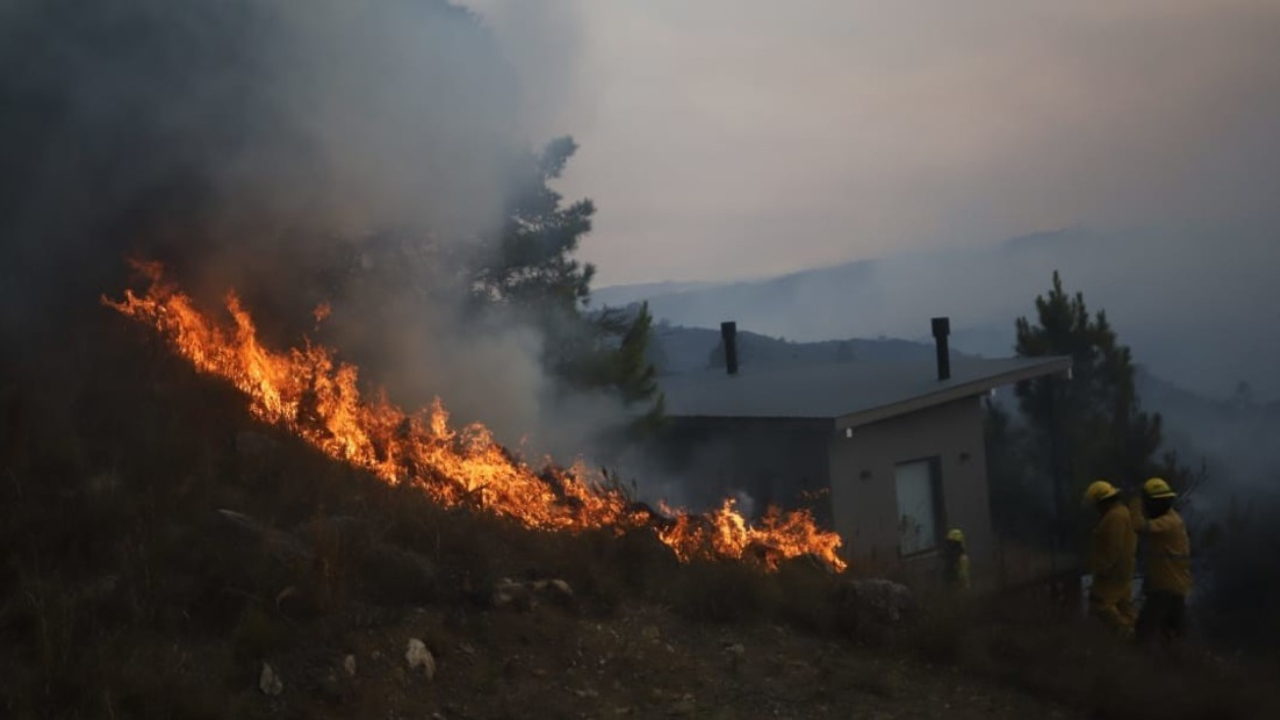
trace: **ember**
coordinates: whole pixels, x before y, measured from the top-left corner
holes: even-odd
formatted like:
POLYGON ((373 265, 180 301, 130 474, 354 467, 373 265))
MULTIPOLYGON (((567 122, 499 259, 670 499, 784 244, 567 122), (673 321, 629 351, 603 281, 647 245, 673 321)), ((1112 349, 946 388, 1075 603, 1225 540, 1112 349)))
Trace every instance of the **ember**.
MULTIPOLYGON (((820 530, 809 512, 784 513, 772 507, 758 527, 751 526, 728 499, 721 508, 703 515, 663 508, 670 518, 661 518, 635 504, 580 465, 570 469, 550 467, 540 473, 506 453, 485 426, 476 423, 456 431, 449 426, 449 416, 438 399, 430 407, 409 414, 382 396, 368 400, 359 393, 357 367, 337 361, 329 348, 309 344, 281 353, 261 346, 253 320, 233 292, 225 298, 232 326, 221 326, 196 308, 191 298, 163 279, 159 263, 136 263, 151 283, 143 296, 127 290, 123 301, 102 300, 110 307, 157 330, 196 370, 226 379, 248 396, 250 412, 261 420, 282 426, 333 458, 366 469, 389 484, 411 483, 443 506, 473 505, 516 519, 529 528, 548 531, 649 528, 682 560, 759 558, 772 570, 784 559, 812 554, 839 572, 847 565, 836 553, 841 543, 837 534, 820 530)), ((315 310, 317 323, 329 313, 327 305, 315 310)))

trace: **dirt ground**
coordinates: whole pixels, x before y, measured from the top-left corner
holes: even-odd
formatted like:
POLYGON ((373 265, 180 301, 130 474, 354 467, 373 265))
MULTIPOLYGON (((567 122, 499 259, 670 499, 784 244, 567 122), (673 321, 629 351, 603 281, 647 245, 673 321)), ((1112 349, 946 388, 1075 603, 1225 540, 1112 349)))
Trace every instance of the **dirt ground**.
MULTIPOLYGON (((255 663, 223 676, 228 712, 240 717, 423 718, 794 718, 1064 718, 1081 716, 1055 703, 969 676, 956 667, 934 667, 883 651, 857 648, 774 625, 712 626, 685 621, 659 608, 635 609, 601 620, 576 618, 559 607, 543 605, 530 610, 459 613, 422 609, 384 626, 350 630, 304 641, 292 652, 272 660, 283 687, 278 696, 268 696, 257 687, 261 676, 255 663), (432 678, 408 665, 405 655, 411 638, 423 640, 437 662, 432 678), (354 657, 354 674, 348 673, 347 656, 354 657)), ((215 648, 205 666, 235 666, 215 648)))

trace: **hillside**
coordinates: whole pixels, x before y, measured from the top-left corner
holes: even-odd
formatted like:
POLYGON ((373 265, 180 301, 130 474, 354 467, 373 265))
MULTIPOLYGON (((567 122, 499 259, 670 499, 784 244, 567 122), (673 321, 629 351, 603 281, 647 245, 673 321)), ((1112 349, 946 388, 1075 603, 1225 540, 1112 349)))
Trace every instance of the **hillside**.
POLYGON ((1224 717, 1251 717, 1257 700, 1240 689, 1239 671, 1189 660, 1178 693, 1152 692, 1155 668, 1068 618, 1050 619, 1047 606, 1028 599, 946 609, 925 598, 898 621, 854 587, 857 570, 838 576, 803 558, 769 574, 750 562, 680 563, 646 532, 561 534, 530 531, 476 509, 443 510, 413 486, 389 487, 374 477, 324 457, 288 433, 251 419, 239 392, 194 372, 152 336, 118 317, 96 317, 58 342, 6 356, 1 391, 4 483, 0 483, 0 665, 7 673, 0 698, 5 717, 737 717, 1069 717, 1103 711, 1099 717, 1195 717, 1212 707, 1224 717), (432 676, 406 659, 415 638, 431 654, 432 676), (1106 673, 1083 659, 1100 651, 1116 655, 1106 673))

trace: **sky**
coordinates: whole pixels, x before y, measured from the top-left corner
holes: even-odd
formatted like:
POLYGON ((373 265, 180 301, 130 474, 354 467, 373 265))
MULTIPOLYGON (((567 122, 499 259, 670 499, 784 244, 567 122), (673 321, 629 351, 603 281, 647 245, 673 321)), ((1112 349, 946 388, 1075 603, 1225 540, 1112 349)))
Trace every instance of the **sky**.
MULTIPOLYGON (((1280 192, 1280 6, 1278 0, 1144 0, 1032 3, 1016 0, 865 2, 858 0, 467 0, 497 35, 519 72, 536 142, 569 133, 582 145, 559 187, 569 197, 591 197, 599 207, 595 229, 579 254, 598 266, 597 285, 672 280, 727 280, 766 276, 856 259, 989 243, 1031 232, 1081 225, 1098 228, 1223 221, 1280 226, 1273 203, 1280 192)), ((1204 252, 1231 252, 1229 239, 1218 238, 1204 252)))

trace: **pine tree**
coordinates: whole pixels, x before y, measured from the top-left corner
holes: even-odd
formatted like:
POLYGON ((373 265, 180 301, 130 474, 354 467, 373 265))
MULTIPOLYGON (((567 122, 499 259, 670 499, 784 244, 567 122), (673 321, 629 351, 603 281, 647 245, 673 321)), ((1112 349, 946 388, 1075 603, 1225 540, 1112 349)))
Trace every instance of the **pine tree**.
MULTIPOLYGON (((1132 490, 1149 476, 1160 474, 1174 482, 1183 474, 1172 454, 1156 459, 1162 442, 1160 415, 1142 411, 1135 389, 1134 368, 1129 348, 1119 343, 1104 310, 1091 315, 1080 292, 1070 296, 1064 291, 1059 273, 1054 273, 1050 293, 1036 298, 1037 320, 1035 325, 1024 316, 1016 321, 1018 355, 1028 357, 1064 355, 1072 357, 1072 378, 1047 377, 1021 383, 1016 390, 1021 412, 1028 422, 1034 459, 1058 480, 1055 502, 1058 508, 1078 508, 1080 494, 1089 483, 1100 478, 1132 490)), ((1080 513, 1065 513, 1067 533, 1079 530, 1080 513)))
POLYGON ((548 312, 575 314, 588 299, 595 268, 590 264, 580 264, 572 258, 581 240, 591 229, 595 207, 590 199, 582 199, 565 206, 561 195, 550 187, 550 183, 559 178, 578 146, 571 138, 565 137, 551 141, 540 154, 527 157, 513 176, 503 229, 485 244, 475 266, 473 287, 480 298, 493 302, 514 303, 548 312))
POLYGON ((588 198, 564 205, 562 196, 549 185, 560 176, 578 146, 570 137, 554 140, 538 155, 529 157, 513 181, 503 230, 487 243, 475 263, 472 279, 473 294, 479 307, 502 306, 541 329, 546 338, 545 364, 570 388, 581 390, 609 389, 617 392, 626 405, 650 403, 645 422, 655 422, 662 414, 662 400, 657 391, 655 367, 648 361, 653 319, 646 304, 634 311, 609 307, 589 312, 590 285, 596 269, 590 264, 581 264, 572 257, 583 237, 591 230, 595 206, 588 198))

